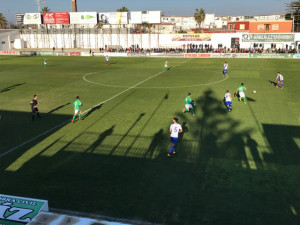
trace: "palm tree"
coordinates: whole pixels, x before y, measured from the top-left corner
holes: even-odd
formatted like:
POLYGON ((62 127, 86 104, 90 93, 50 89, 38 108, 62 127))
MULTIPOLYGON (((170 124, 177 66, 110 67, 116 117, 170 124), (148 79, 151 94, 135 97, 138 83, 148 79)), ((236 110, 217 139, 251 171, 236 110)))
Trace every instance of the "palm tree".
POLYGON ((197 9, 196 10, 195 14, 194 12, 194 17, 196 21, 199 26, 199 28, 201 27, 201 23, 205 20, 205 10, 202 8, 199 9, 201 10, 197 9))
POLYGON ((5 29, 7 24, 7 20, 6 19, 2 13, 0 13, 0 27, 1 29, 5 29))
POLYGON ((117 12, 129 12, 129 9, 127 7, 123 6, 122 8, 118 9, 117 8, 117 12))
POLYGON ((43 6, 42 13, 46 13, 50 12, 50 9, 49 8, 45 6, 44 8, 43 6))

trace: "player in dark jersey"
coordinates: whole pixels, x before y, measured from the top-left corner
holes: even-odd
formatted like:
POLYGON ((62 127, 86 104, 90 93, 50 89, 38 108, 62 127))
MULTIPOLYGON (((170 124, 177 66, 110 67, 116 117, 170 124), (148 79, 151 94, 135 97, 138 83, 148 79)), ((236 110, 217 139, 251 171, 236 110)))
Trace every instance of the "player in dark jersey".
POLYGON ((32 121, 34 120, 35 116, 39 117, 40 118, 39 110, 38 109, 37 104, 38 106, 37 95, 34 95, 32 100, 30 104, 31 105, 32 115, 32 121))

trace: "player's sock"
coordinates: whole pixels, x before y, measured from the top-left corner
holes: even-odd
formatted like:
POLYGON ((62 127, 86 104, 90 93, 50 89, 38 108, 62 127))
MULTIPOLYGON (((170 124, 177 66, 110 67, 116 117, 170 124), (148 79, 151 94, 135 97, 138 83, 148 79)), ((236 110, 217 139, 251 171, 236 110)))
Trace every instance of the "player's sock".
POLYGON ((74 115, 72 120, 75 120, 76 116, 77 115, 74 115))
POLYGON ((81 114, 79 114, 79 119, 81 119, 81 114))
POLYGON ((230 107, 227 107, 228 111, 230 111, 230 107))
POLYGON ((185 109, 185 112, 189 112, 189 110, 187 109, 185 109))
POLYGON ((168 154, 171 155, 173 151, 173 147, 174 148, 172 145, 171 147, 168 154))
POLYGON ((195 113, 194 108, 192 108, 192 113, 194 116, 195 113))
POLYGON ((32 117, 32 121, 33 121, 35 116, 33 114, 32 117))

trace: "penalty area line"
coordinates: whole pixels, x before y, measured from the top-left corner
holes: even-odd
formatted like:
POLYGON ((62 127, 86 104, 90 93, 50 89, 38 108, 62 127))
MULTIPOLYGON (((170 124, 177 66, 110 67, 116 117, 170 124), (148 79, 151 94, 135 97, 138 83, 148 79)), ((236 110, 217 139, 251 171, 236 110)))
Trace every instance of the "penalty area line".
MULTIPOLYGON (((51 132, 61 127, 70 122, 70 120, 67 120, 46 131, 24 142, 16 146, 1 154, 0 153, 0 158, 1 158, 10 153, 26 145, 51 132)), ((82 114, 85 114, 97 106, 101 105, 117 97, 141 84, 155 77, 156 77, 165 72, 166 71, 162 71, 145 79, 117 94, 105 100, 82 112, 82 114)), ((179 66, 193 59, 189 59, 189 60, 183 62, 173 67, 174 68, 179 66)))

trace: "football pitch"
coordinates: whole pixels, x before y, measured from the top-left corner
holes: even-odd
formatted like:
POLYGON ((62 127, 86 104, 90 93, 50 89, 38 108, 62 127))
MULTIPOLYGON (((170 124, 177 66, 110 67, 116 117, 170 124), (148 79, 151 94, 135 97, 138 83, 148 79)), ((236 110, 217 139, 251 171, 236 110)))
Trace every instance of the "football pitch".
POLYGON ((163 224, 252 224, 300 224, 300 109, 300 61, 276 59, 227 59, 229 66, 228 78, 222 75, 224 59, 191 59, 169 58, 169 71, 163 71, 165 58, 110 58, 110 66, 105 66, 103 57, 48 57, 48 66, 43 68, 43 57, 28 57, 2 56, 0 60, 0 193, 4 194, 45 199, 49 200, 50 207, 163 224), (177 117, 184 130, 176 147, 177 157, 168 158, 167 153, 170 148, 169 129, 173 117, 177 117), (223 101, 226 90, 230 90, 232 96, 242 81, 247 88, 245 105, 233 96, 233 111, 228 113, 223 101), (74 101, 78 94, 83 105, 84 120, 71 123, 74 101), (189 113, 182 113, 185 98, 190 91, 196 104, 196 117, 189 113), (41 117, 32 122, 30 104, 33 94, 37 94, 41 117), (285 78, 284 89, 276 89, 274 83, 278 70, 285 78))

